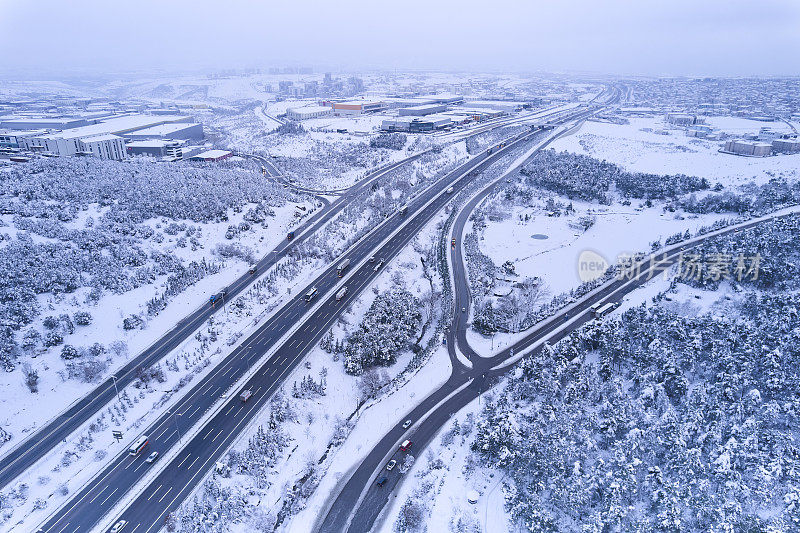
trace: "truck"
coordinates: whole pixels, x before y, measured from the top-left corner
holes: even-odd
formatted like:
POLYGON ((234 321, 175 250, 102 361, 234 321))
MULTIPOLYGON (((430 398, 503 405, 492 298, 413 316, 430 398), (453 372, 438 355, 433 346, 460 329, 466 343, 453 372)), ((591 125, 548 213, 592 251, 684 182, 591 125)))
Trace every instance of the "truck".
POLYGON ((295 237, 295 232, 293 231, 289 231, 287 235, 287 240, 290 241, 295 237))
POLYGON ((316 287, 311 287, 306 293, 304 297, 306 302, 309 302, 317 295, 318 291, 316 287))
POLYGON ((592 313, 595 318, 599 318, 606 315, 612 311, 616 308, 616 304, 612 302, 603 305, 597 308, 592 310, 592 313))
POLYGON ((454 187, 452 186, 450 186, 446 191, 447 194, 452 194, 454 191, 454 187))
POLYGON ((350 259, 346 259, 342 261, 341 261, 337 268, 337 276, 341 278, 343 276, 344 272, 348 267, 350 264, 350 259))
POLYGON ((345 285, 336 293, 335 298, 337 302, 342 300, 347 294, 348 293, 348 289, 345 285))
POLYGON ((240 396, 240 399, 243 403, 247 401, 253 394, 252 390, 248 389, 241 392, 239 398, 240 396))
POLYGON ((406 205, 402 205, 399 210, 399 214, 402 216, 404 216, 406 215, 408 211, 408 206, 406 205))

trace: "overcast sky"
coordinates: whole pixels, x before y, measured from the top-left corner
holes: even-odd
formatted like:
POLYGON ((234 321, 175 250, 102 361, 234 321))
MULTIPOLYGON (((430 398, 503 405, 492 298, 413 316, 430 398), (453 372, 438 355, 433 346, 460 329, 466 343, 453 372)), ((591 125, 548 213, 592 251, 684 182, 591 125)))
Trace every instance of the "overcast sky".
POLYGON ((35 75, 142 70, 188 71, 202 69, 304 65, 340 71, 367 69, 421 69, 491 71, 578 71, 617 74, 671 75, 800 75, 800 0, 534 0, 524 1, 352 0, 268 2, 229 0, 160 1, 0 0, 0 32, 3 50, 0 61, 0 73, 23 73, 35 75))

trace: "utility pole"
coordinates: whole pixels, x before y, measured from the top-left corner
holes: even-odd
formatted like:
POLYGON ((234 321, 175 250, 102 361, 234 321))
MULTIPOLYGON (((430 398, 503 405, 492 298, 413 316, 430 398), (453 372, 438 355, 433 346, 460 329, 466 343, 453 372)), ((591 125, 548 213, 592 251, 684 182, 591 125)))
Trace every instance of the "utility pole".
POLYGON ((121 403, 121 400, 117 385, 117 379, 116 375, 112 375, 111 377, 114 384, 115 391, 119 402, 121 403))

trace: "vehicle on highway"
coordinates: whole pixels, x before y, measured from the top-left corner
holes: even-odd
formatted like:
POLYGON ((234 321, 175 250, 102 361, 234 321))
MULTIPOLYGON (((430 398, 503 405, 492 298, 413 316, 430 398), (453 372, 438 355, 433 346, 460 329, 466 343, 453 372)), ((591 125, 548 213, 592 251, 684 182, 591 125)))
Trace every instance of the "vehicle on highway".
POLYGON ((454 187, 452 186, 447 189, 446 188, 446 193, 451 194, 454 192, 454 187))
POLYGON ((465 306, 464 308, 463 306, 461 309, 462 312, 465 312, 466 310, 465 306))
POLYGON ((289 231, 287 235, 287 240, 290 241, 295 237, 295 232, 293 231, 289 231))
POLYGON ((316 287, 311 287, 306 293, 304 297, 305 301, 309 302, 317 295, 318 291, 316 287))
POLYGON ((489 155, 492 154, 492 148, 489 148, 487 151, 488 156, 489 155))
POLYGON ((115 524, 113 525, 109 531, 109 533, 116 533, 120 532, 123 528, 125 528, 128 523, 126 520, 120 520, 115 524))
POLYGON ((133 443, 129 449, 129 453, 131 456, 135 456, 145 449, 149 443, 148 436, 146 435, 142 435, 133 443))
POLYGON ((457 239, 453 238, 451 240, 451 245, 454 249, 456 245, 456 240, 457 239))
POLYGON ((376 260, 375 256, 371 256, 369 259, 370 264, 371 263, 374 263, 376 260))
POLYGON ((412 447, 413 443, 413 442, 407 439, 401 443, 400 448, 401 451, 407 451, 412 447))
POLYGON ((227 291, 226 290, 222 290, 217 293, 213 295, 209 298, 209 302, 213 305, 218 301, 223 299, 227 295, 227 291))
POLYGON ((342 300, 347 294, 348 292, 348 287, 344 286, 337 292, 335 296, 335 300, 338 302, 342 300))
POLYGON ((159 452, 155 451, 156 452, 152 452, 146 459, 145 462, 148 463, 152 464, 153 463, 157 460, 159 456, 159 452))
POLYGON ((402 426, 404 430, 411 426, 412 422, 410 419, 404 422, 402 426))
POLYGON ((256 265, 252 265, 248 270, 248 273, 252 275, 254 275, 257 271, 257 267, 256 265))
POLYGON ((388 480, 388 477, 384 475, 384 476, 379 477, 376 483, 378 487, 383 487, 388 480))
POLYGON ((344 259, 337 267, 337 276, 341 278, 346 270, 350 264, 350 259, 344 259))
POLYGON ((252 390, 248 389, 243 391, 240 394, 240 399, 243 403, 246 402, 251 398, 253 394, 252 390))
POLYGON ((399 213, 401 216, 405 216, 406 215, 408 211, 408 207, 407 205, 403 205, 399 210, 399 213))
POLYGON ((262 174, 265 175, 267 174, 267 170, 265 166, 261 166, 262 174))
POLYGON ((599 318, 604 316, 612 311, 616 308, 616 303, 610 302, 598 307, 591 312, 595 318, 599 318))
POLYGON ((380 259, 374 268, 374 271, 377 272, 383 265, 385 263, 383 259, 380 259))
POLYGON ((396 466, 397 462, 396 460, 391 460, 386 466, 386 470, 390 471, 396 466))

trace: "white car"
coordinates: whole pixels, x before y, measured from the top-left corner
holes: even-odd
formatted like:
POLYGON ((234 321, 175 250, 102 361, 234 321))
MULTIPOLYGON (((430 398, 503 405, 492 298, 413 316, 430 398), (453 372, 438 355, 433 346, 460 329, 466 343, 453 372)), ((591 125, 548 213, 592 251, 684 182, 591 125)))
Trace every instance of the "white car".
POLYGON ((109 531, 109 533, 117 533, 121 531, 127 524, 128 522, 125 520, 119 520, 109 531))
POLYGON ((386 469, 388 471, 390 471, 396 466, 397 462, 396 460, 392 460, 387 464, 386 469))
POLYGON ((403 429, 406 429, 411 426, 412 422, 411 420, 406 420, 402 425, 403 429))
POLYGON ((159 456, 159 452, 155 451, 154 451, 146 458, 145 462, 148 463, 153 463, 156 461, 159 456))

